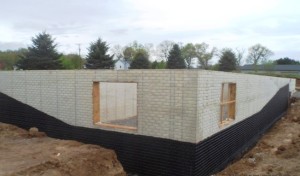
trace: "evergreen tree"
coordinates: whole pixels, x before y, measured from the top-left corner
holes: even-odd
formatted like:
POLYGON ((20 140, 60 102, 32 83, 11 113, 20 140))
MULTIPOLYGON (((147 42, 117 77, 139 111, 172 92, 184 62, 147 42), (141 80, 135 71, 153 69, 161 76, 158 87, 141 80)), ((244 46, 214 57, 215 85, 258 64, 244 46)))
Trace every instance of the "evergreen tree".
POLYGON ((294 60, 287 57, 283 58, 281 58, 277 60, 274 61, 275 64, 280 65, 299 65, 300 63, 299 61, 294 60))
POLYGON ((167 58, 167 68, 170 69, 181 69, 186 68, 185 62, 182 56, 181 51, 178 45, 179 44, 175 44, 172 49, 171 49, 167 58))
POLYGON ((236 70, 236 62, 237 64, 236 60, 237 60, 235 55, 234 52, 233 53, 231 49, 224 49, 222 52, 219 62, 219 70, 222 71, 231 71, 236 70))
POLYGON ((30 70, 46 70, 57 69, 61 69, 62 67, 60 59, 59 59, 61 55, 57 52, 56 48, 57 44, 54 43, 54 39, 52 39, 51 35, 46 33, 47 32, 44 32, 39 34, 34 38, 32 38, 32 43, 34 44, 30 47, 28 47, 28 51, 23 55, 17 63, 16 65, 19 69, 30 70))
POLYGON ((86 61, 86 68, 91 69, 107 69, 114 68, 114 64, 113 55, 106 54, 108 53, 109 48, 106 42, 102 41, 100 37, 96 42, 90 44, 89 51, 86 61))
POLYGON ((130 69, 149 69, 150 65, 149 57, 147 53, 147 52, 140 50, 135 54, 135 55, 132 62, 131 61, 130 69))

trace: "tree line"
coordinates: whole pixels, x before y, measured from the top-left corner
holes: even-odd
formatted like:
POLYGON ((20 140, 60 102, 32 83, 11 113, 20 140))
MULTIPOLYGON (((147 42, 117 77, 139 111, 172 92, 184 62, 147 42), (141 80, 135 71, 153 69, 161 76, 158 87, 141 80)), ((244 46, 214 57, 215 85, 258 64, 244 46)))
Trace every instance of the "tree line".
MULTIPOLYGON (((172 42, 167 40, 160 43, 156 48, 151 44, 141 44, 135 41, 125 46, 116 45, 110 48, 108 44, 100 38, 90 44, 86 58, 82 58, 77 54, 73 54, 63 55, 57 51, 57 45, 51 35, 45 32, 43 32, 32 38, 32 45, 25 49, 20 49, 16 51, 0 51, 0 69, 4 69, 9 70, 13 69, 32 70, 74 69, 110 69, 114 68, 115 62, 119 61, 125 64, 129 64, 131 69, 189 69, 193 68, 210 69, 224 71, 232 71, 237 70, 242 64, 244 59, 248 63, 255 66, 262 63, 270 62, 268 59, 274 54, 271 50, 261 44, 257 44, 249 47, 247 56, 244 56, 245 49, 237 49, 225 48, 218 51, 216 47, 211 47, 206 43, 189 43, 185 44, 172 42), (214 65, 209 64, 213 57, 219 57, 218 63, 214 65), (153 62, 150 61, 150 55, 155 57, 153 62)), ((271 62, 274 64, 299 64, 299 62, 289 58, 281 58, 271 62)))

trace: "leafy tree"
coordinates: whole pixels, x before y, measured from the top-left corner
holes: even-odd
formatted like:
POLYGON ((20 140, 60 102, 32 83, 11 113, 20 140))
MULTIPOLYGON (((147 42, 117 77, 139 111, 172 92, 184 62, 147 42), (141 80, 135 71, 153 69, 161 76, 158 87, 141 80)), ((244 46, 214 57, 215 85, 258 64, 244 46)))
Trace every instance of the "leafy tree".
MULTIPOLYGON (((147 50, 142 48, 138 49, 137 49, 134 57, 133 60, 135 59, 137 54, 140 53, 142 53, 145 57, 149 59, 150 56, 147 50)), ((150 63, 150 62, 149 61, 149 63, 150 63)))
POLYGON ((134 57, 134 58, 130 65, 130 69, 149 69, 150 65, 149 57, 146 51, 141 49, 139 50, 138 50, 134 57))
POLYGON ((60 58, 62 62, 63 68, 66 69, 82 69, 84 64, 84 61, 79 55, 75 54, 67 54, 69 55, 64 55, 60 58))
POLYGON ((155 59, 155 61, 151 63, 151 69, 165 69, 166 67, 166 62, 164 60, 160 61, 156 61, 155 59))
POLYGON ((151 63, 151 69, 165 69, 166 67, 166 62, 164 60, 160 61, 156 61, 155 59, 155 61, 151 63))
POLYGON ((132 47, 128 46, 127 45, 123 51, 123 57, 126 62, 128 62, 132 61, 137 51, 132 47))
POLYGON ((219 63, 216 63, 216 64, 209 66, 210 67, 207 69, 212 70, 218 71, 219 69, 220 71, 219 67, 219 63))
POLYGON ((167 64, 167 68, 170 69, 181 69, 186 68, 185 62, 182 56, 181 51, 178 44, 175 44, 171 50, 170 51, 168 57, 167 64))
POLYGON ((257 66, 258 64, 263 62, 267 60, 270 56, 274 54, 273 52, 266 47, 261 45, 262 44, 256 44, 248 49, 247 63, 253 64, 256 72, 257 70, 257 66))
POLYGON ((115 54, 116 58, 122 62, 123 62, 125 68, 127 64, 132 62, 133 61, 136 54, 140 52, 144 53, 147 58, 149 59, 151 51, 152 53, 153 51, 153 44, 149 43, 144 44, 144 45, 137 42, 138 41, 134 41, 123 47, 119 46, 121 45, 116 45, 112 48, 112 52, 115 54))
POLYGON ((167 60, 170 50, 172 49, 174 44, 176 44, 172 41, 166 40, 164 41, 163 41, 158 45, 156 50, 157 56, 159 59, 163 60, 167 60))
POLYGON ((54 43, 54 39, 52 39, 51 35, 45 32, 39 34, 34 38, 32 38, 32 43, 34 44, 30 47, 28 47, 28 52, 25 53, 17 63, 16 65, 19 69, 30 70, 44 70, 57 69, 61 69, 62 67, 60 58, 61 54, 58 53, 56 49, 57 44, 54 43))
POLYGON ((159 64, 155 59, 155 61, 151 63, 151 69, 157 69, 158 68, 158 64, 159 64))
POLYGON ((166 61, 163 60, 159 62, 158 65, 158 69, 166 69, 167 65, 166 67, 166 61))
POLYGON ((198 59, 200 64, 203 69, 208 69, 209 67, 209 62, 215 54, 216 54, 217 50, 214 46, 212 49, 213 50, 208 51, 209 45, 205 43, 200 43, 202 44, 195 44, 196 56, 198 59))
POLYGON ((27 52, 27 49, 22 48, 17 50, 12 50, 0 51, 0 70, 13 70, 16 63, 21 59, 19 58, 25 55, 23 54, 27 52))
POLYGON ((153 45, 152 43, 147 43, 143 44, 136 42, 138 41, 133 41, 133 42, 129 44, 124 48, 127 48, 126 53, 125 51, 124 55, 133 57, 138 51, 142 50, 144 52, 145 50, 147 54, 150 59, 151 54, 152 56, 154 52, 153 45))
POLYGON ((221 52, 221 56, 219 62, 219 66, 218 66, 220 71, 231 71, 236 70, 236 66, 237 62, 236 60, 237 60, 234 52, 230 49, 225 49, 221 52))
POLYGON ((149 57, 150 57, 151 53, 155 52, 153 50, 153 44, 151 43, 147 43, 143 44, 136 42, 138 41, 133 41, 133 42, 128 44, 127 47, 133 48, 131 49, 136 52, 133 54, 137 53, 137 51, 141 49, 146 51, 147 52, 149 57))
POLYGON ((182 49, 182 53, 183 57, 185 60, 187 64, 187 68, 189 69, 193 67, 191 66, 192 62, 194 57, 195 59, 196 55, 196 50, 195 46, 191 43, 189 43, 185 45, 182 49))
POLYGON ((99 37, 96 41, 91 43, 89 49, 88 47, 89 52, 87 56, 86 63, 86 68, 91 69, 109 69, 114 67, 114 62, 113 57, 115 56, 107 54, 109 48, 106 42, 102 41, 99 37))
POLYGON ((273 62, 275 61, 267 60, 262 63, 263 67, 263 70, 267 71, 265 72, 270 72, 274 71, 274 68, 276 64, 273 62))
POLYGON ((242 49, 236 48, 236 53, 235 51, 236 59, 237 62, 236 63, 237 67, 242 66, 243 62, 244 55, 245 51, 245 49, 242 49))
POLYGON ((274 61, 275 64, 280 65, 299 65, 300 63, 299 61, 294 60, 287 57, 283 58, 281 58, 277 60, 274 61))
POLYGON ((132 43, 128 44, 128 46, 133 48, 135 50, 141 49, 145 49, 144 45, 140 43, 136 42, 138 41, 133 41, 132 43))

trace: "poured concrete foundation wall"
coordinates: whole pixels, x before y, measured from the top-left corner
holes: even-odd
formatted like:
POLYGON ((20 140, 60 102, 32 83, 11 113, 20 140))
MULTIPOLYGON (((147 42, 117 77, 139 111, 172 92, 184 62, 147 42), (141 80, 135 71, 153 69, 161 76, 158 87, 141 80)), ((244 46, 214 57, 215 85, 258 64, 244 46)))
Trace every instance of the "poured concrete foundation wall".
POLYGON ((71 125, 115 131, 172 139, 180 141, 195 142, 196 121, 197 109, 197 71, 177 70, 130 70, 126 71, 104 70, 82 70, 78 71, 4 71, 0 73, 0 92, 5 94, 56 118, 71 125), (93 113, 92 96, 93 82, 111 82, 123 82, 137 83, 137 101, 138 123, 136 131, 131 131, 98 126, 93 124, 93 113))
POLYGON ((107 121, 120 120, 137 116, 137 83, 117 83, 101 82, 100 85, 100 91, 99 89, 101 103, 100 101, 100 116, 102 120, 100 121, 107 121))
POLYGON ((81 70, 79 71, 6 71, 0 72, 0 92, 9 96, 40 111, 56 118, 68 124, 76 126, 143 135, 169 139, 185 142, 196 143, 260 111, 265 105, 275 94, 283 86, 289 84, 292 92, 295 86, 295 80, 289 79, 241 74, 195 70, 128 70, 124 71, 108 70, 81 70), (103 127, 93 124, 93 99, 92 92, 94 82, 112 82, 116 83, 120 82, 137 83, 137 114, 138 118, 136 131, 103 127), (236 94, 236 120, 226 126, 219 126, 220 110, 220 102, 221 86, 223 82, 235 82, 237 87, 236 94))
POLYGON ((200 141, 232 125, 243 120, 260 111, 270 100, 277 92, 281 88, 288 84, 291 92, 295 91, 295 79, 291 79, 244 74, 220 72, 208 71, 199 71, 198 74, 198 97, 197 101, 198 105, 197 132, 197 141, 200 141), (220 125, 220 101, 222 86, 224 82, 229 82, 236 83, 236 113, 235 120, 227 125, 220 125))
POLYGON ((142 135, 136 135, 92 128, 87 128, 74 126, 67 124, 32 107, 16 100, 0 92, 0 122, 13 124, 21 127, 27 129, 34 126, 44 132, 51 137, 62 139, 75 140, 86 143, 95 144, 115 150, 123 166, 128 173, 136 173, 139 175, 160 176, 186 176, 211 175, 223 168, 237 157, 244 151, 255 144, 259 137, 279 119, 283 116, 288 106, 287 101, 290 86, 286 85, 278 91, 270 101, 266 104, 262 110, 244 120, 229 126, 229 127, 207 138, 196 144, 154 137, 142 135))

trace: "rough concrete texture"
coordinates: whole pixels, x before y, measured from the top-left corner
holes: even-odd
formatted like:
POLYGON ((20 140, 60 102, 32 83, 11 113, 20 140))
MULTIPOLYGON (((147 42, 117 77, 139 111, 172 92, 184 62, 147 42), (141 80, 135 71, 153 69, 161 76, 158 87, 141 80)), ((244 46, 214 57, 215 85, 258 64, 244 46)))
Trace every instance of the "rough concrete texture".
POLYGON ((121 120, 137 116, 137 83, 118 83, 104 82, 100 82, 99 88, 100 87, 99 93, 100 91, 100 112, 101 122, 108 122, 112 121, 121 120))
POLYGON ((269 101, 282 86, 289 84, 292 92, 295 88, 295 80, 282 78, 252 75, 198 70, 85 70, 77 70, 61 71, 3 71, 0 75, 0 92, 8 95, 20 101, 63 121, 71 125, 130 133, 170 139, 187 142, 196 143, 223 129, 256 113, 269 101), (98 126, 93 124, 93 109, 92 98, 93 82, 100 82, 129 83, 137 83, 137 131, 131 130, 117 129, 98 126), (219 127, 221 86, 225 82, 235 82, 237 87, 236 94, 236 118, 234 122, 226 126, 219 127))

